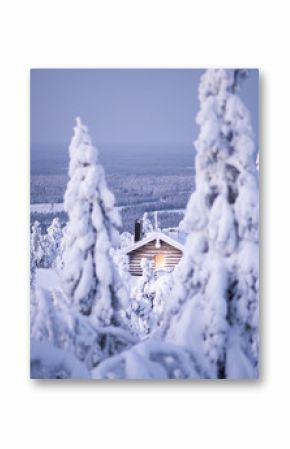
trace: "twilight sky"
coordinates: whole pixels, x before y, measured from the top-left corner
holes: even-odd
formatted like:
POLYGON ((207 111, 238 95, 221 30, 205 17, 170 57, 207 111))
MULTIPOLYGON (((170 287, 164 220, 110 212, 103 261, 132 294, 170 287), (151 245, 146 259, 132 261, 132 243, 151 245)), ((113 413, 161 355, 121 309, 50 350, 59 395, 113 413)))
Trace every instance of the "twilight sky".
MULTIPOLYGON (((197 93, 200 76, 204 70, 194 69, 32 69, 31 74, 31 142, 32 146, 56 144, 69 145, 75 118, 78 114, 89 128, 94 144, 116 144, 120 145, 139 144, 191 144, 198 134, 198 129, 195 123, 195 117, 199 107, 197 93)), ((250 70, 250 76, 244 83, 240 94, 252 114, 252 122, 256 138, 258 141, 258 70, 250 70)))

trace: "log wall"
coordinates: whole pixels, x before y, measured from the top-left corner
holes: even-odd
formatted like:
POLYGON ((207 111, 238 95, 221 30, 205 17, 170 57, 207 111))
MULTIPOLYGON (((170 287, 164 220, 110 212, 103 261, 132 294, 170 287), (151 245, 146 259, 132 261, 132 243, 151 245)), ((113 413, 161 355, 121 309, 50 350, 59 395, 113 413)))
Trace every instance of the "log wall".
POLYGON ((164 268, 168 268, 173 269, 177 265, 180 260, 182 256, 182 251, 172 246, 167 243, 160 240, 161 248, 156 248, 156 239, 144 245, 128 254, 129 258, 129 271, 132 275, 137 276, 142 276, 142 269, 140 263, 142 258, 147 258, 153 261, 153 267, 154 265, 154 257, 157 255, 162 255, 164 258, 164 268))

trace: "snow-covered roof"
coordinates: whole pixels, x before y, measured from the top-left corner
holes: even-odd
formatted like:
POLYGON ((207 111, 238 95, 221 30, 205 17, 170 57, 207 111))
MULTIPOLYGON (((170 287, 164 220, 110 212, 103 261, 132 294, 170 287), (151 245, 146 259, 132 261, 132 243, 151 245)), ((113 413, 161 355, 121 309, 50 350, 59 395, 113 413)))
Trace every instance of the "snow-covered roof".
POLYGON ((124 249, 124 253, 127 254, 134 250, 135 250, 150 242, 154 240, 157 240, 162 241, 182 251, 183 251, 184 247, 184 245, 178 241, 170 237, 161 231, 156 231, 151 233, 150 233, 143 239, 124 249))

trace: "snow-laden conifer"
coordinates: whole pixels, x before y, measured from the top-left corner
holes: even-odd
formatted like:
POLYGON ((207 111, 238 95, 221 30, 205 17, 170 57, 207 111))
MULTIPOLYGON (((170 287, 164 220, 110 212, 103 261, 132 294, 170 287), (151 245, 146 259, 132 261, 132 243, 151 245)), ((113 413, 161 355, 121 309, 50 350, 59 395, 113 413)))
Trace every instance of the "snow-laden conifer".
POLYGON ((64 290, 68 296, 79 309, 82 314, 89 316, 91 321, 99 326, 117 325, 119 321, 119 311, 125 292, 112 259, 112 250, 118 242, 118 228, 121 224, 120 217, 114 203, 114 196, 107 186, 104 170, 98 161, 98 151, 93 145, 86 126, 77 118, 73 136, 69 150, 70 157, 69 174, 70 179, 65 194, 64 207, 69 219, 65 235, 62 275, 64 290))
POLYGON ((148 212, 144 212, 142 220, 142 226, 143 236, 145 237, 149 234, 153 232, 153 226, 151 220, 149 219, 148 212))
POLYGON ((142 275, 131 292, 131 300, 126 312, 127 317, 129 320, 130 326, 134 333, 142 338, 150 333, 155 324, 155 320, 153 316, 153 306, 154 292, 151 290, 154 282, 154 274, 152 261, 146 258, 142 258, 141 261, 142 275))
POLYGON ((43 237, 41 231, 40 223, 36 220, 31 227, 30 244, 30 264, 31 282, 31 286, 34 282, 35 270, 43 266, 45 253, 44 250, 44 244, 43 237))
POLYGON ((59 255, 61 245, 62 237, 62 230, 59 218, 55 217, 52 221, 50 225, 47 229, 47 233, 44 237, 45 262, 45 268, 55 267, 57 259, 59 255))
MULTIPOLYGON (((73 355, 90 369, 95 366, 103 359, 115 353, 109 345, 103 344, 107 332, 92 325, 87 317, 78 312, 74 306, 65 298, 60 290, 55 289, 48 291, 37 287, 33 297, 33 302, 31 306, 31 340, 35 342, 41 342, 48 343, 54 347, 73 355)), ((127 348, 126 339, 123 343, 123 348, 127 348)))
POLYGON ((258 358, 258 222, 259 224, 257 173, 255 164, 256 154, 249 113, 237 93, 245 71, 239 70, 209 70, 202 76, 199 90, 200 110, 197 117, 200 133, 196 143, 196 189, 189 201, 182 227, 189 235, 171 297, 165 333, 167 341, 173 341, 191 348, 201 359, 205 356, 204 366, 208 369, 212 377, 235 377, 238 371, 233 369, 232 360, 237 366, 242 359, 239 377, 253 377, 257 376, 258 358))
POLYGON ((164 315, 166 307, 166 304, 170 295, 173 285, 173 277, 172 273, 165 273, 158 276, 152 287, 152 291, 154 292, 153 307, 153 312, 155 319, 156 324, 159 326, 163 323, 164 315))
POLYGON ((118 249, 113 252, 113 259, 116 266, 121 279, 125 288, 127 292, 127 299, 129 300, 130 291, 131 277, 129 271, 129 259, 128 255, 123 253, 122 249, 118 249))
POLYGON ((123 249, 127 247, 132 245, 134 242, 134 237, 131 233, 127 232, 124 232, 120 234, 120 249, 123 249))

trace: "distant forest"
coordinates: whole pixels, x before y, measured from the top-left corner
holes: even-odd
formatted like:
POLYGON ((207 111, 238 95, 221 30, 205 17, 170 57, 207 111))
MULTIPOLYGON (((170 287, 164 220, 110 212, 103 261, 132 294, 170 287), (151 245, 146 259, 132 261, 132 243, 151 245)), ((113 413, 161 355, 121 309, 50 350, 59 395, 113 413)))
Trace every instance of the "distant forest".
MULTIPOLYGON (((114 148, 107 151, 100 152, 100 160, 106 171, 107 182, 116 199, 116 205, 122 209, 123 231, 133 232, 134 221, 142 216, 145 211, 149 212, 157 210, 162 211, 159 215, 160 226, 165 227, 176 226, 182 217, 183 211, 190 195, 194 188, 194 148, 170 146, 168 148, 160 147, 118 149, 114 148)), ((50 154, 48 149, 31 153, 31 204, 40 203, 62 203, 64 193, 68 179, 67 170, 67 151, 52 149, 50 154)), ((46 213, 32 212, 31 221, 38 220, 44 230, 57 215, 64 225, 67 218, 65 212, 55 213, 46 213)))

